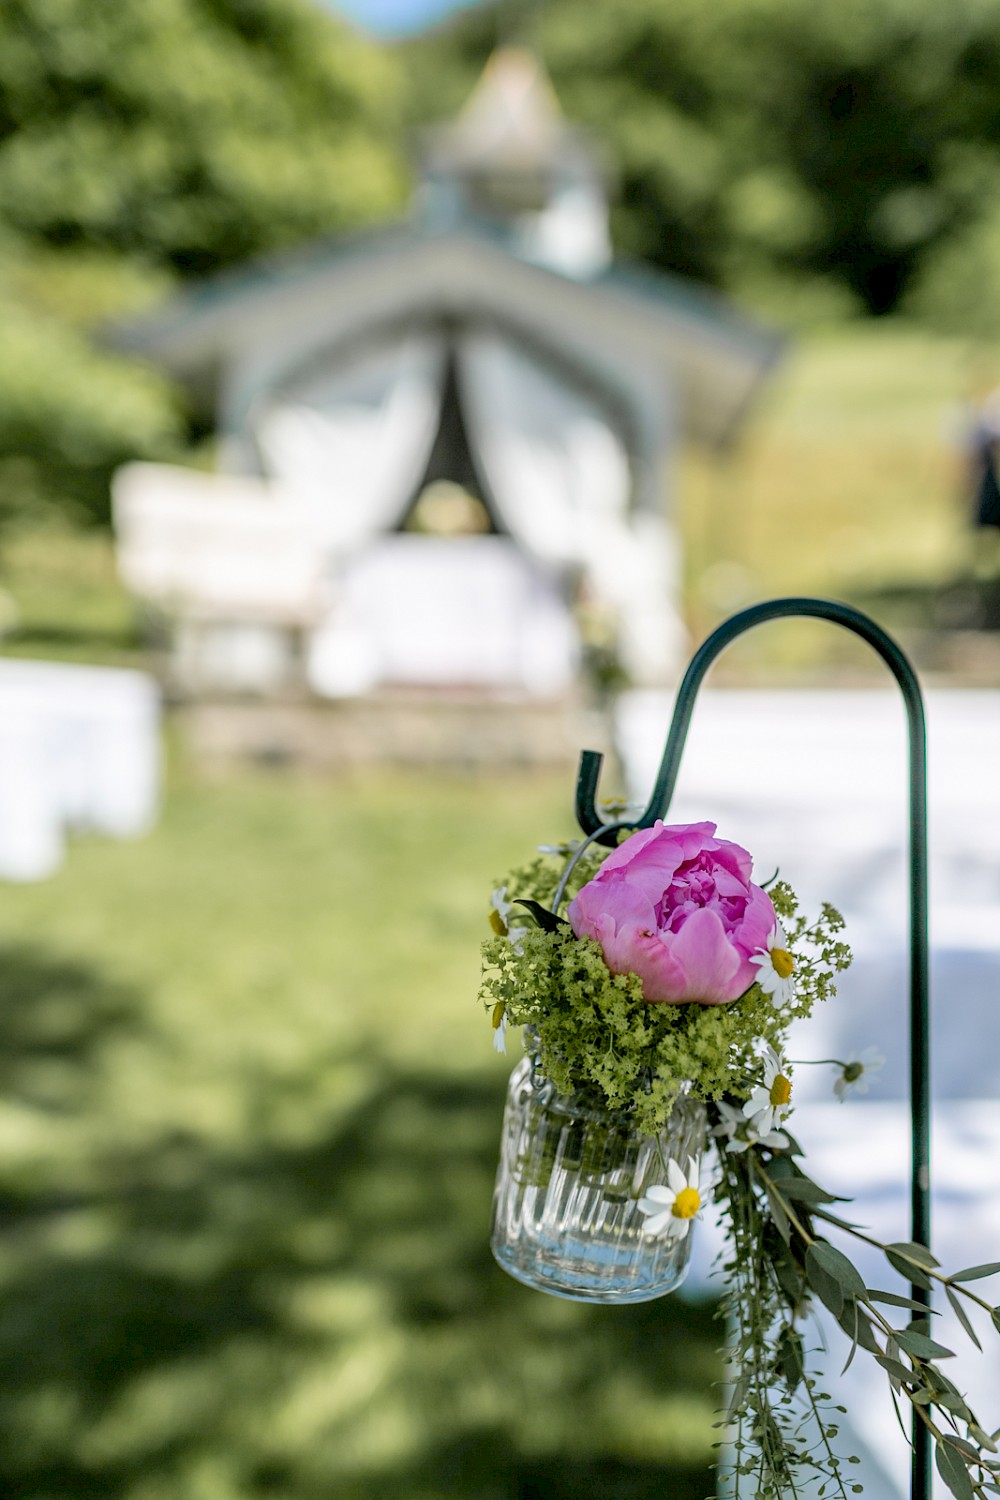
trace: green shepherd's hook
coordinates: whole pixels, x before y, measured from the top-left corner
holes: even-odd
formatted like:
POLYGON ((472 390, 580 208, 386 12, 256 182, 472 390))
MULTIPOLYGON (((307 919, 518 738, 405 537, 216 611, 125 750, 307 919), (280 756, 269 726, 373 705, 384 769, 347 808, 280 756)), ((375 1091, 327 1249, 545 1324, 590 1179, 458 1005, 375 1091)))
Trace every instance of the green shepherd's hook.
MULTIPOLYGON (((576 815, 582 830, 596 842, 615 842, 618 830, 647 828, 666 816, 675 785, 698 690, 710 666, 728 644, 758 624, 781 618, 812 617, 837 623, 865 640, 890 668, 903 694, 908 728, 909 798, 910 999, 911 1214, 912 1241, 930 1247, 929 951, 928 932, 928 855, 925 716, 921 688, 911 663, 897 643, 866 614, 843 603, 807 597, 789 597, 755 605, 726 620, 705 641, 690 662, 680 686, 660 767, 647 807, 639 819, 605 824, 598 813, 596 798, 603 756, 594 751, 582 752, 576 792, 576 815)), ((932 1479, 928 1428, 914 1415, 911 1500, 930 1500, 932 1479)), ((929 1292, 914 1285, 910 1295, 922 1305, 929 1305, 929 1292)))

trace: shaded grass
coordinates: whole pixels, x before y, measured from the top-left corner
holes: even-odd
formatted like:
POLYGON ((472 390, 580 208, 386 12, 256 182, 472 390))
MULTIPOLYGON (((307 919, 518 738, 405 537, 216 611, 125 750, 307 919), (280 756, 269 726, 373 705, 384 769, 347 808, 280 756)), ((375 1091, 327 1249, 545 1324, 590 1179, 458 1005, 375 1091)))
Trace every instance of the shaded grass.
POLYGON ((541 836, 568 828, 567 786, 546 780, 472 782, 425 775, 362 776, 337 785, 252 774, 209 788, 180 770, 158 833, 134 846, 80 843, 53 882, 4 892, 0 971, 0 1184, 7 1226, 0 1240, 0 1492, 20 1500, 111 1500, 382 1499, 558 1500, 584 1494, 607 1500, 707 1494, 717 1333, 709 1310, 665 1301, 621 1310, 583 1307, 527 1293, 492 1265, 486 1235, 507 1064, 490 1050, 488 1022, 475 1003, 477 956, 490 880, 541 836))

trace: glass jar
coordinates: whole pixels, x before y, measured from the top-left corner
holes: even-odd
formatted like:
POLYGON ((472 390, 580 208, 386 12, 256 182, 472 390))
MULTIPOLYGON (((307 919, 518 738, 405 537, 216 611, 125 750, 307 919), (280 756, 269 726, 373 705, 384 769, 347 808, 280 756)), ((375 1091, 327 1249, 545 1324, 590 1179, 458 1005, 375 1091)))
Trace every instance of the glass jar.
POLYGON ((693 1226, 681 1237, 648 1234, 638 1202, 653 1185, 667 1185, 666 1163, 673 1159, 686 1171, 689 1157, 699 1160, 706 1140, 706 1111, 700 1102, 681 1096, 664 1128, 655 1136, 640 1134, 628 1114, 595 1107, 592 1100, 559 1095, 529 1054, 513 1069, 507 1094, 500 1158, 494 1195, 491 1247, 498 1263, 512 1276, 527 1285, 572 1300, 621 1303, 651 1300, 679 1287, 688 1269, 693 1226))

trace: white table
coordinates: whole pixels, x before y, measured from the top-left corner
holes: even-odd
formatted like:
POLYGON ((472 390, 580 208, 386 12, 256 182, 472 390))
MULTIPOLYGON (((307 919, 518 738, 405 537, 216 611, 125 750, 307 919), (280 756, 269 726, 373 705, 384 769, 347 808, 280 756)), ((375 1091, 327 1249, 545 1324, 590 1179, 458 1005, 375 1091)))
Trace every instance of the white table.
POLYGON ((150 677, 135 671, 0 658, 0 880, 29 881, 48 878, 61 864, 67 832, 87 829, 120 839, 139 836, 151 827, 157 815, 160 791, 159 689, 150 677))

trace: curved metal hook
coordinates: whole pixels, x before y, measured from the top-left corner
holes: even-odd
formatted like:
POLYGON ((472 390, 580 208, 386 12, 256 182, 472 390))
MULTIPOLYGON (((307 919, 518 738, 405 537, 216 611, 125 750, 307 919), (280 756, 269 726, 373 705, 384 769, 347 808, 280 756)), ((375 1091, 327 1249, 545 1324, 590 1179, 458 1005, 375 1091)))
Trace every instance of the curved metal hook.
MULTIPOLYGON (((604 824, 597 809, 597 791, 603 758, 597 751, 582 752, 576 789, 576 815, 581 828, 596 842, 614 842, 621 827, 646 828, 665 816, 671 800, 699 686, 711 665, 728 644, 758 624, 779 618, 812 617, 836 623, 864 639, 887 664, 901 690, 907 715, 909 759, 910 1006, 911 1206, 912 1239, 926 1246, 930 1240, 930 1163, 928 866, 926 784, 926 728, 922 694, 916 674, 907 656, 893 639, 866 614, 844 603, 805 596, 783 598, 755 605, 724 621, 695 653, 680 684, 662 760, 647 807, 637 822, 604 824)), ((930 1450, 926 1428, 915 1418, 911 1493, 915 1500, 929 1500, 931 1492, 930 1450)), ((914 1285, 910 1295, 925 1306, 929 1300, 926 1291, 914 1285)))

